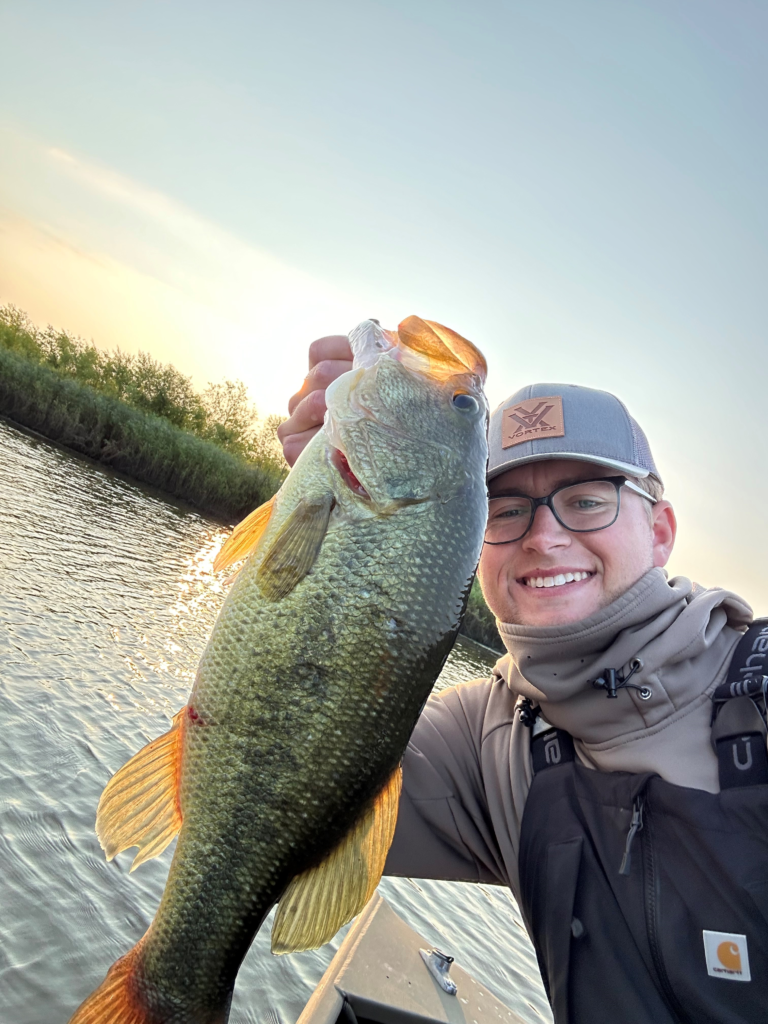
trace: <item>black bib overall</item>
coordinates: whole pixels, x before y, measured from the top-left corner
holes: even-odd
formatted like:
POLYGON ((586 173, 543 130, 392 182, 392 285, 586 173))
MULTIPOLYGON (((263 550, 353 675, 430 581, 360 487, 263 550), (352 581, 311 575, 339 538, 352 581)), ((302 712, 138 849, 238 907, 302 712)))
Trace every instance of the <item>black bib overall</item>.
POLYGON ((747 733, 743 705, 737 729, 720 728, 721 787, 728 778, 736 781, 717 794, 673 785, 655 775, 592 771, 574 760, 572 739, 561 730, 550 729, 532 739, 534 777, 522 821, 520 856, 521 902, 557 1024, 727 1024, 768 1021, 768 763, 764 732, 747 733))

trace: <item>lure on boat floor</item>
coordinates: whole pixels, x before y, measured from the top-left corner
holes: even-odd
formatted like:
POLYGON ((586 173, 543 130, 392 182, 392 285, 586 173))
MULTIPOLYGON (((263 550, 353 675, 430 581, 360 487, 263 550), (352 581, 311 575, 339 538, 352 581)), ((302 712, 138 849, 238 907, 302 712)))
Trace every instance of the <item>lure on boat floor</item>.
POLYGON ((236 527, 215 563, 218 571, 244 558, 203 654, 188 704, 175 715, 170 730, 135 755, 108 783, 97 809, 97 833, 109 860, 125 849, 139 847, 131 871, 179 837, 159 909, 148 930, 75 1013, 70 1024, 225 1024, 239 966, 264 918, 279 900, 272 935, 272 952, 280 954, 321 946, 366 905, 379 881, 394 832, 401 783, 399 764, 414 724, 455 639, 480 553, 486 517, 485 360, 471 343, 438 324, 410 316, 393 332, 366 320, 350 334, 355 364, 327 390, 327 418, 275 496, 236 527))

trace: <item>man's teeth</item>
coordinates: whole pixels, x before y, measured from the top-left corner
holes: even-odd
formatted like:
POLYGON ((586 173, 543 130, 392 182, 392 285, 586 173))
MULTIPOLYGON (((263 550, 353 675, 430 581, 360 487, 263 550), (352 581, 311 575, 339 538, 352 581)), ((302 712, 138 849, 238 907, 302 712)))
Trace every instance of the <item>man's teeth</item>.
POLYGON ((561 586, 567 583, 578 581, 588 578, 590 573, 583 571, 578 571, 573 573, 569 572, 555 576, 539 577, 528 577, 525 581, 529 587, 538 588, 545 587, 547 588, 561 586))

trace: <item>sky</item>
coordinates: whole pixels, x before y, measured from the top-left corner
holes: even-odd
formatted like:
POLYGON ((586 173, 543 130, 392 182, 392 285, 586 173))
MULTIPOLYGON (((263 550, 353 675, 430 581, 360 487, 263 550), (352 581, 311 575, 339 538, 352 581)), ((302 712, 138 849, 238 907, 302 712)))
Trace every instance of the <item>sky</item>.
POLYGON ((283 1, 113 0, 0 0, 0 299, 107 348, 142 349, 192 375, 197 385, 226 378, 244 379, 260 412, 281 412, 306 371, 308 342, 373 316, 389 327, 412 313, 444 323, 473 340, 488 357, 491 404, 534 381, 575 382, 615 392, 645 428, 681 529, 669 571, 736 590, 768 614, 766 425, 768 216, 765 199, 768 6, 758 0, 479 0, 283 1))

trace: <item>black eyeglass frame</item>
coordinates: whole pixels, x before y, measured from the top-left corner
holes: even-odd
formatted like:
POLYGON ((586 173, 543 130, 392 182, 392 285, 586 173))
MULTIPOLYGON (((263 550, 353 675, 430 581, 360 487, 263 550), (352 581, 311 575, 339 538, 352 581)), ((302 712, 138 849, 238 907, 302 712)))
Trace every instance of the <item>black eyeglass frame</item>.
POLYGON ((621 506, 621 488, 625 486, 634 493, 638 494, 653 504, 657 504, 657 499, 624 476, 612 476, 579 481, 562 485, 545 496, 538 498, 519 493, 505 492, 491 496, 489 501, 502 497, 514 497, 525 498, 532 503, 532 510, 528 525, 520 536, 511 540, 503 541, 490 541, 484 539, 483 543, 493 546, 498 546, 517 542, 523 539, 533 526, 538 508, 543 505, 549 508, 556 521, 566 530, 577 533, 597 532, 609 528, 617 521, 621 506), (570 527, 562 521, 555 508, 553 502, 554 496, 563 490, 582 484, 587 484, 596 482, 609 482, 613 484, 616 490, 617 503, 615 515, 611 522, 604 525, 587 529, 575 529, 570 527))

